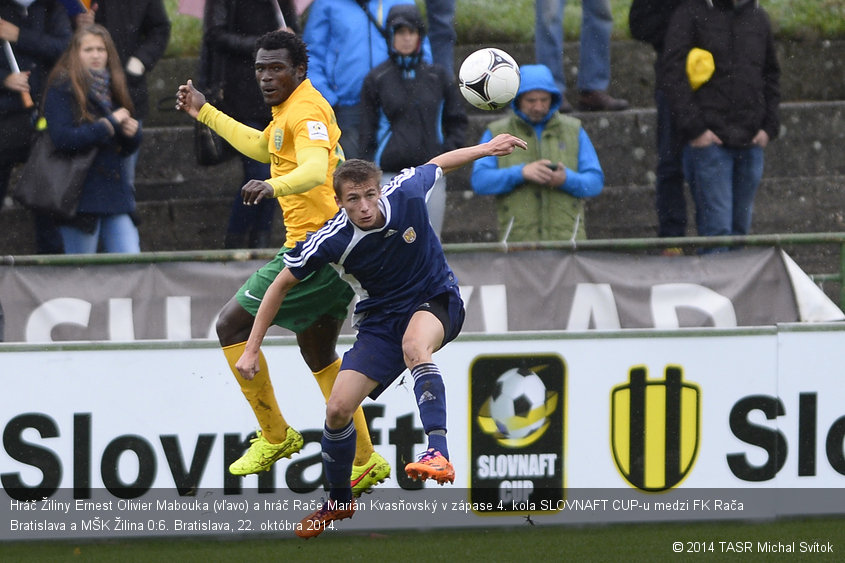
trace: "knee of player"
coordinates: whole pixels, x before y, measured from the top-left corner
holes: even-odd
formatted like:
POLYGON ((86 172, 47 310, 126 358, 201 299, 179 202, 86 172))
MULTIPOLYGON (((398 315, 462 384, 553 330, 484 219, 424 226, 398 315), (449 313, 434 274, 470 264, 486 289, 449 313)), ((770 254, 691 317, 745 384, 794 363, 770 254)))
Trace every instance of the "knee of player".
POLYGON ((354 413, 358 406, 353 400, 343 396, 339 396, 334 392, 328 400, 326 408, 326 425, 330 428, 335 429, 343 427, 351 421, 354 413))
POLYGON ((229 335, 231 331, 231 323, 225 314, 221 314, 218 318, 215 325, 216 332, 219 340, 222 342, 229 340, 229 335))
POLYGON ((406 366, 410 369, 421 363, 431 362, 432 356, 432 350, 426 341, 415 336, 406 335, 403 339, 402 346, 403 354, 406 366))

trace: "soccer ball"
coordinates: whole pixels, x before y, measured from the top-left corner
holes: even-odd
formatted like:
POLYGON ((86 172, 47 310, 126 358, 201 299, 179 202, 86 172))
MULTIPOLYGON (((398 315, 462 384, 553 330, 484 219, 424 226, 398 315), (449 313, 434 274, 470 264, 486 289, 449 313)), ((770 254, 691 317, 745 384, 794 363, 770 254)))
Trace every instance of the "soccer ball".
POLYGON ((507 53, 497 48, 484 48, 471 53, 461 64, 458 75, 460 92, 469 103, 478 108, 485 110, 492 110, 502 108, 511 102, 517 93, 520 83, 520 74, 517 62, 507 53))
POLYGON ((498 377, 490 401, 490 415, 502 437, 513 439, 523 438, 542 427, 546 420, 546 388, 539 376, 531 370, 523 368, 514 368, 504 372, 498 377))

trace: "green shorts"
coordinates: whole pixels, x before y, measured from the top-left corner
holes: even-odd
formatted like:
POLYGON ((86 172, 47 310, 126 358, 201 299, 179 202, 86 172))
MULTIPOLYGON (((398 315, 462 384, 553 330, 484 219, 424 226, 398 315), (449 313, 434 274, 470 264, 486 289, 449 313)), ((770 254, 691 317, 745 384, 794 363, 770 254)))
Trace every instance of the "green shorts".
MULTIPOLYGON (((301 333, 319 318, 325 315, 341 320, 347 317, 354 293, 350 286, 338 276, 337 272, 331 266, 327 265, 298 283, 286 296, 272 323, 295 333, 301 333)), ((236 299, 240 305, 255 317, 262 299, 268 287, 284 267, 283 255, 291 249, 283 247, 274 259, 254 273, 236 293, 236 299)))

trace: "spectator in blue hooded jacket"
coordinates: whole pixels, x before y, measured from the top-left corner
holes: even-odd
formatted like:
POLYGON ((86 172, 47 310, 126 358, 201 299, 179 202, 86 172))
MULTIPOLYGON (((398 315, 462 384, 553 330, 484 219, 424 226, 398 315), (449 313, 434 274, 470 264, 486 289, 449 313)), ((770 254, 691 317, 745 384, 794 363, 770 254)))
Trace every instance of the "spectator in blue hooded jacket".
POLYGON ((511 105, 514 112, 501 119, 491 122, 481 138, 481 144, 501 133, 509 133, 528 141, 528 150, 501 157, 484 157, 474 163, 471 179, 473 190, 478 194, 496 196, 500 239, 510 242, 527 241, 586 239, 584 200, 598 195, 603 188, 604 176, 597 154, 579 119, 558 113, 563 98, 550 71, 545 65, 524 65, 520 67, 521 79, 519 90, 511 105))

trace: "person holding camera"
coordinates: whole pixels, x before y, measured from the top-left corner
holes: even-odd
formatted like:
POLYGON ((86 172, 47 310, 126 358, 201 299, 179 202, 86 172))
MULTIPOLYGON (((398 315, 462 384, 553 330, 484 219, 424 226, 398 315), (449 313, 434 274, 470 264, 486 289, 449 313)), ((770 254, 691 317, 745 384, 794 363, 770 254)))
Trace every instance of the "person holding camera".
POLYGON ((508 242, 586 239, 584 200, 599 195, 603 188, 604 175, 596 152, 579 119, 558 113, 563 98, 548 67, 536 64, 520 66, 521 84, 511 105, 513 112, 503 118, 491 122, 481 137, 481 144, 501 133, 509 133, 528 141, 528 150, 499 157, 489 156, 475 161, 471 176, 472 190, 481 195, 494 195, 496 199, 500 240, 508 242))

